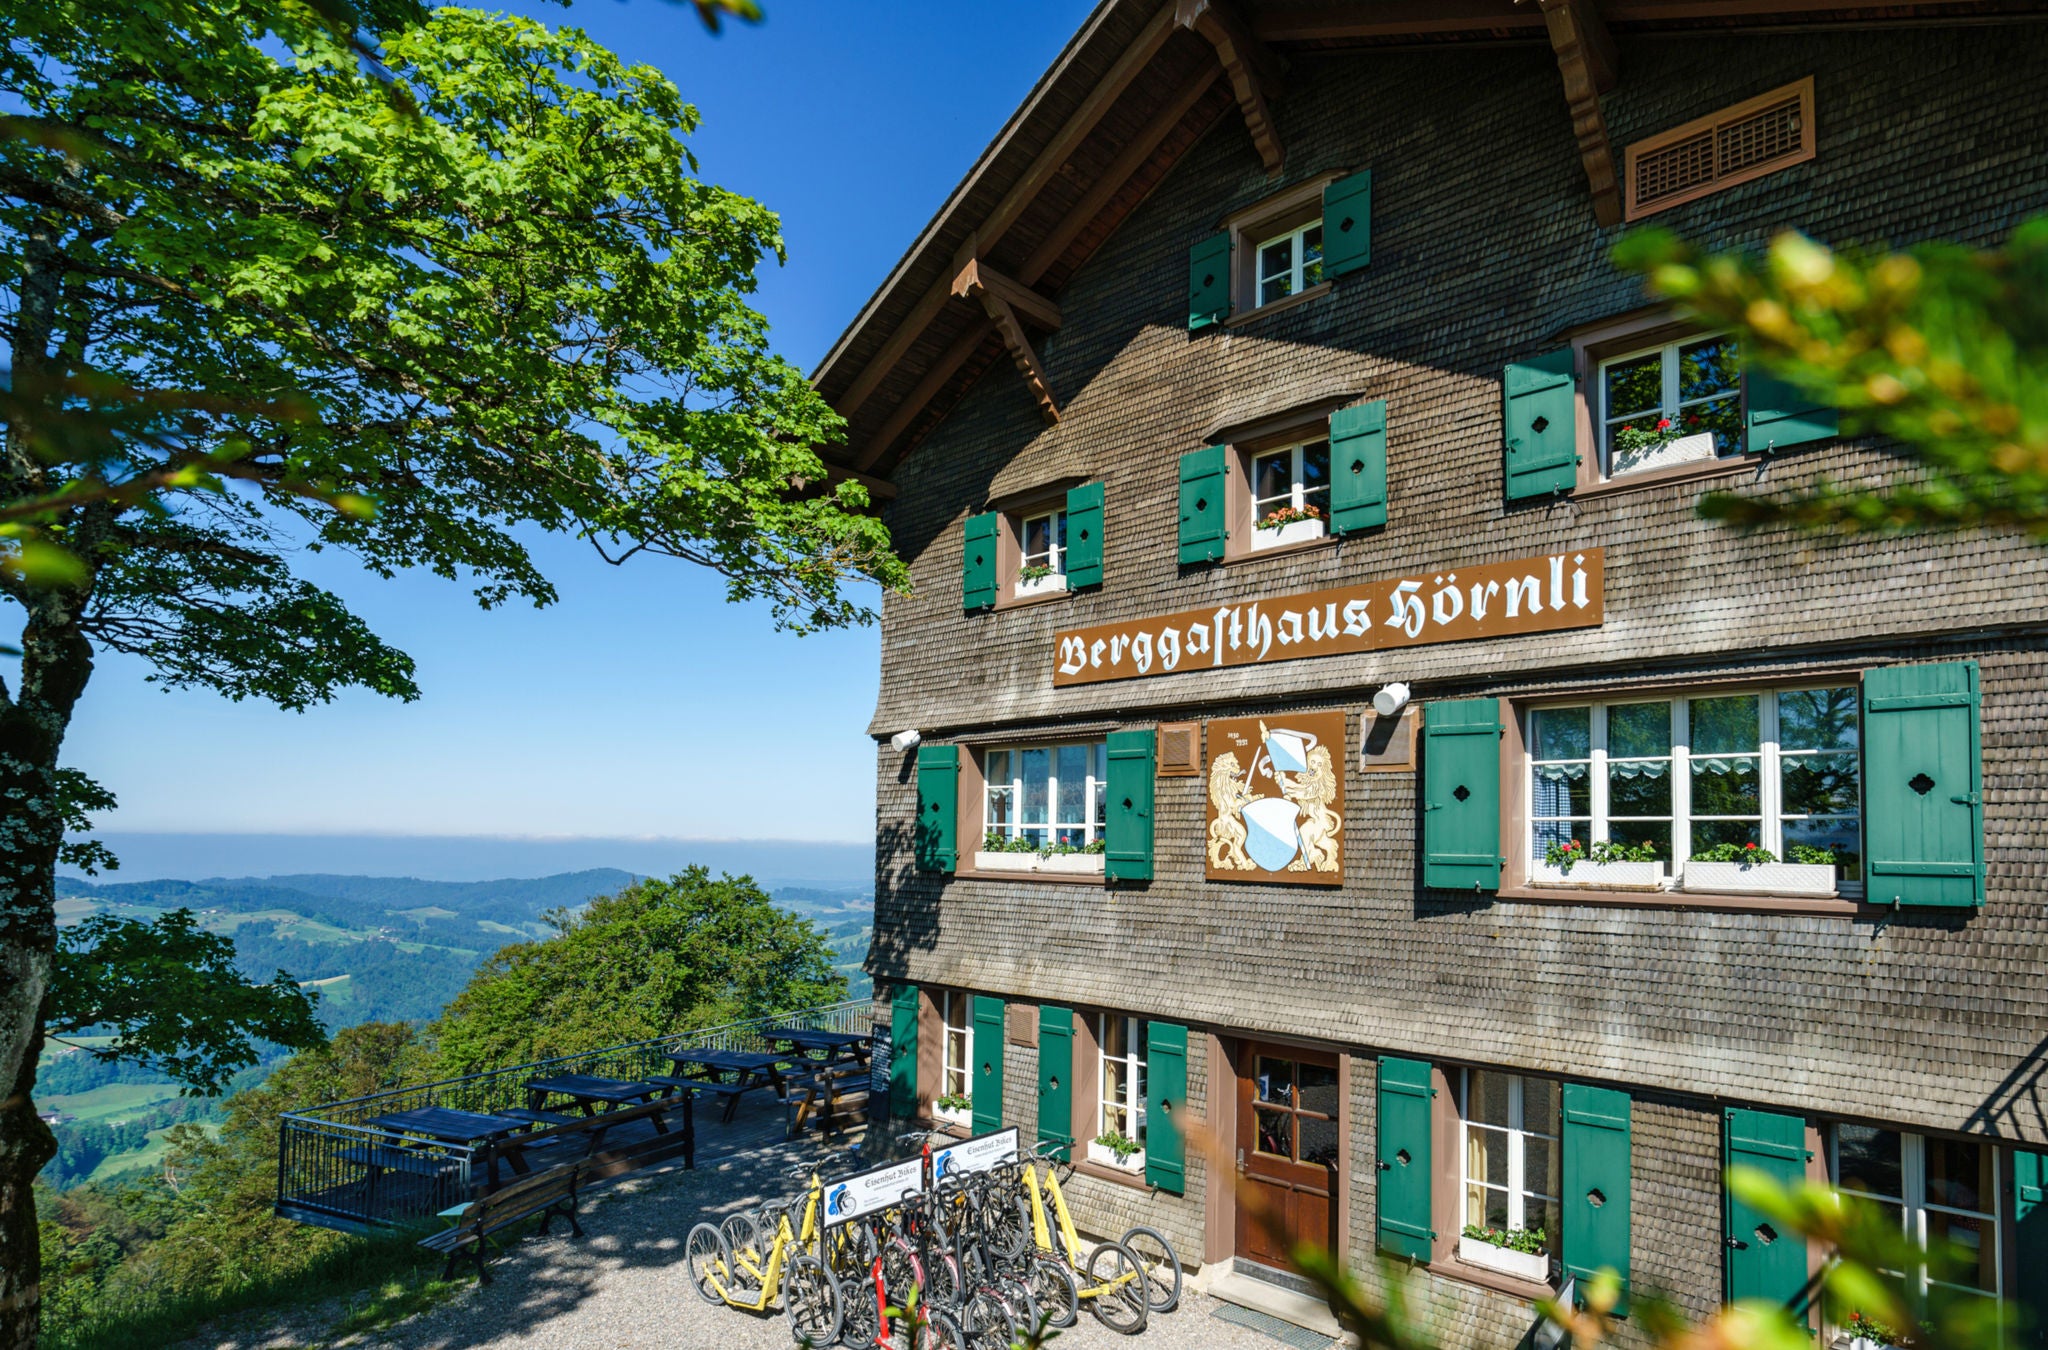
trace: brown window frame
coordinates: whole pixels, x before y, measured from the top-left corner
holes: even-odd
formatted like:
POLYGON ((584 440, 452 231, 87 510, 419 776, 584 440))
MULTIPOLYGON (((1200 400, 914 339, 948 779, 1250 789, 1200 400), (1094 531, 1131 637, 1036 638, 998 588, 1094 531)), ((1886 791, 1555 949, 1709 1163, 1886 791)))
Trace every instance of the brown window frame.
POLYGON ((1330 412, 1319 404, 1314 410, 1271 420, 1252 429, 1240 438, 1227 442, 1226 471, 1226 535, 1224 563, 1230 563, 1288 555, 1333 546, 1338 538, 1329 528, 1329 508, 1325 500, 1324 534, 1317 538, 1261 548, 1253 546, 1256 528, 1251 468, 1256 459, 1274 451, 1329 439, 1330 412))
POLYGON ((1807 77, 1628 145, 1624 153, 1624 219, 1634 221, 1814 159, 1817 154, 1813 76, 1807 77), (1723 125, 1740 121, 1768 107, 1785 102, 1789 97, 1799 100, 1799 146, 1795 151, 1712 178, 1695 186, 1645 204, 1636 200, 1638 159, 1706 132, 1717 132, 1723 125))
POLYGON ((1065 600, 1074 593, 1066 587, 1033 595, 1018 595, 1017 590, 1023 555, 1023 529, 1026 521, 1049 512, 1064 514, 1066 507, 1065 489, 1038 494, 994 508, 1000 517, 997 535, 997 597, 993 607, 997 611, 1065 600))
POLYGON ((1100 889, 1108 884, 1104 872, 1068 873, 981 871, 972 864, 986 833, 986 755, 992 751, 1010 751, 1078 745, 1089 746, 1105 743, 1107 732, 1100 730, 1090 734, 1004 736, 964 745, 957 772, 956 827, 961 837, 953 875, 982 880, 1016 883, 1089 886, 1100 889))
POLYGON ((1326 186, 1344 176, 1343 171, 1327 171, 1225 216, 1220 226, 1230 234, 1232 311, 1225 321, 1226 328, 1245 323, 1309 302, 1332 291, 1334 283, 1329 278, 1268 304, 1258 304, 1256 251, 1260 244, 1318 221, 1322 214, 1322 193, 1326 186))
MULTIPOLYGON (((1571 336, 1575 382, 1575 440, 1579 459, 1573 498, 1589 498, 1756 471, 1765 461, 1765 455, 1746 449, 1741 454, 1608 476, 1601 441, 1600 370, 1605 361, 1719 331, 1710 326, 1681 319, 1667 309, 1636 312, 1580 329, 1571 336)), ((1746 425, 1748 389, 1745 373, 1738 400, 1746 425)))

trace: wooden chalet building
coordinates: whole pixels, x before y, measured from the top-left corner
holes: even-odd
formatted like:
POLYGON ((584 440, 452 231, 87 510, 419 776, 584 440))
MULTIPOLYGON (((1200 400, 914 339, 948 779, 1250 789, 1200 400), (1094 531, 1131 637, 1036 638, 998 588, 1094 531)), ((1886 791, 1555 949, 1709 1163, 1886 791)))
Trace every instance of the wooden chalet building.
POLYGON ((1701 1317, 1732 1296, 1795 1300, 1821 1258, 1724 1193, 1726 1164, 1829 1179, 1880 1198, 1910 1234, 1947 1236, 1975 1259, 1910 1272, 1917 1288, 2048 1303, 2043 1175, 2048 933, 2048 549, 2001 532, 1878 540, 1742 533, 1696 516, 1702 494, 1881 484, 1911 468, 1743 363, 1731 336, 1684 325, 1608 261, 1617 238, 1649 219, 1713 250, 1754 245, 1789 227, 1829 242, 1996 241, 2048 204, 2048 6, 2016 0, 1104 0, 825 358, 814 379, 851 425, 834 470, 872 483, 916 588, 884 605, 873 970, 893 1044, 893 1111, 1071 1144, 1083 1226, 1158 1225, 1224 1297, 1286 1301, 1286 1260, 1204 1158, 1223 1157, 1302 1234, 1328 1240, 1372 1279, 1376 1251, 1414 1263, 1456 1343, 1514 1344, 1544 1291, 1607 1265, 1701 1317), (1176 1124, 1197 1123, 1220 1147, 1204 1156, 1176 1124))

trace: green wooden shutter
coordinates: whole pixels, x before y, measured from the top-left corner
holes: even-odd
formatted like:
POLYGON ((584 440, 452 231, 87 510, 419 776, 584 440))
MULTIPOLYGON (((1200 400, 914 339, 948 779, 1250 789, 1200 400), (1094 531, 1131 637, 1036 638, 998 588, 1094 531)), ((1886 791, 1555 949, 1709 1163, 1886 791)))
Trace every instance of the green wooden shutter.
POLYGON ((1331 453, 1331 521, 1334 532, 1341 535, 1387 525, 1386 404, 1381 400, 1335 410, 1331 415, 1329 426, 1331 453))
POLYGON ((1189 257, 1188 326, 1190 331, 1197 331, 1220 322, 1229 315, 1231 307, 1230 292, 1231 236, 1226 230, 1194 246, 1189 257))
POLYGON ((1526 362, 1509 364, 1503 374, 1506 496, 1511 500, 1571 491, 1576 486, 1578 462, 1573 351, 1566 348, 1526 362))
POLYGON ((1077 486, 1069 491, 1066 498, 1066 545, 1065 574, 1069 589, 1101 585, 1103 578, 1103 554, 1104 490, 1102 482, 1094 482, 1077 486))
POLYGON ((1760 369, 1750 369, 1745 376, 1747 435, 1746 447, 1751 453, 1781 450, 1810 442, 1835 440, 1839 434, 1839 419, 1837 410, 1820 404, 1796 387, 1760 369))
MULTIPOLYGON (((1786 1306, 1798 1297, 1809 1276, 1807 1244, 1795 1234, 1781 1231, 1765 1216, 1740 1200, 1731 1188, 1724 1196, 1726 1275, 1727 1301, 1755 1298, 1786 1306)), ((1788 1190, 1804 1180, 1808 1159, 1803 1118, 1736 1108, 1724 1112, 1724 1166, 1757 1169, 1788 1190)))
POLYGON ((2030 1313, 2031 1328, 2022 1344, 2037 1350, 2048 1346, 2048 1157, 2036 1152, 2014 1151, 2015 1190, 2014 1216, 2017 1270, 2016 1296, 2021 1308, 2030 1313))
POLYGON ((962 588, 964 610, 973 611, 991 608, 998 598, 997 567, 999 520, 998 513, 989 512, 967 517, 964 530, 962 588))
POLYGON ((1038 1045, 1039 1085, 1037 1109, 1037 1137, 1039 1141, 1056 1143, 1066 1148, 1074 1143, 1073 1118, 1073 1011, 1067 1008, 1041 1005, 1038 1016, 1038 1045))
POLYGON ((1146 1179, 1149 1185, 1174 1194, 1185 1194, 1185 1141, 1178 1122, 1184 1111, 1187 1088, 1187 1028, 1182 1025, 1154 1021, 1147 1024, 1145 1121, 1146 1179))
POLYGON ((1626 1092, 1567 1082, 1562 1093, 1562 1257, 1565 1273, 1578 1278, 1581 1298, 1588 1283, 1601 1269, 1612 1268, 1621 1276, 1622 1295, 1615 1311, 1626 1312, 1630 1273, 1631 1103, 1626 1092))
POLYGON ((1503 860, 1500 851, 1500 704, 1498 698, 1431 703, 1424 714, 1423 810, 1424 814, 1424 885, 1454 889, 1498 890, 1503 860))
POLYGON ((1377 1157, 1378 1249, 1418 1261, 1429 1261, 1435 1233, 1432 1224, 1432 1098, 1431 1071, 1429 1063, 1383 1056, 1378 1063, 1378 1152, 1377 1157))
POLYGON ((958 853, 957 809, 958 799, 958 747, 954 745, 920 745, 917 756, 918 815, 914 836, 914 849, 917 868, 926 871, 950 872, 956 868, 958 853))
POLYGON ((1149 880, 1153 875, 1153 807, 1155 772, 1155 732, 1147 730, 1112 732, 1106 738, 1107 769, 1106 798, 1107 811, 1105 873, 1110 880, 1149 880))
POLYGON ((1327 184, 1323 198, 1323 273, 1325 277, 1335 277, 1362 269, 1370 263, 1371 171, 1366 170, 1327 184))
POLYGON ((1226 448, 1218 445, 1182 454, 1179 469, 1179 563, 1186 564, 1220 559, 1224 556, 1227 533, 1226 500, 1226 448))
POLYGON ((889 1074, 889 1113, 893 1118, 908 1119, 916 1116, 918 1107, 918 1051, 917 1040, 920 1000, 918 987, 912 983, 896 986, 891 999, 891 1036, 889 1074))
POLYGON ((1863 684, 1864 816, 1866 895, 1869 903, 1935 906, 1981 906, 1985 898, 1978 667, 1972 662, 1887 667, 1866 672, 1863 684))
POLYGON ((972 1106, 971 1121, 974 1134, 985 1134, 1001 1128, 1003 1119, 1003 1093, 1005 1058, 1005 1005, 1002 999, 976 995, 972 1001, 973 1051, 971 1094, 972 1106))

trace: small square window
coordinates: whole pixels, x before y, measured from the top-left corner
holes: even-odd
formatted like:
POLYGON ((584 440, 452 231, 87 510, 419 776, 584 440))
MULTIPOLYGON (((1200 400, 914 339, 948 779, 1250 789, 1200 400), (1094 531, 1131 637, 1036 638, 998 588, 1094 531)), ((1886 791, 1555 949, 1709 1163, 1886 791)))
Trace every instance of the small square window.
POLYGON ((1608 478, 1742 454, 1747 449, 1738 339, 1730 334, 1698 335, 1603 360, 1599 367, 1597 423, 1601 469, 1608 478))
POLYGON ((1065 511, 1056 509, 1022 517, 1017 523, 1019 555, 1019 565, 1013 593, 1021 597, 1066 591, 1067 519, 1065 511))
POLYGON ((1251 548, 1259 549, 1323 538, 1327 532, 1330 485, 1330 447, 1326 438, 1253 454, 1249 467, 1253 527, 1251 548))
POLYGON ((1263 307, 1321 283, 1322 277, 1322 221, 1318 219, 1257 245, 1256 284, 1257 304, 1263 307))

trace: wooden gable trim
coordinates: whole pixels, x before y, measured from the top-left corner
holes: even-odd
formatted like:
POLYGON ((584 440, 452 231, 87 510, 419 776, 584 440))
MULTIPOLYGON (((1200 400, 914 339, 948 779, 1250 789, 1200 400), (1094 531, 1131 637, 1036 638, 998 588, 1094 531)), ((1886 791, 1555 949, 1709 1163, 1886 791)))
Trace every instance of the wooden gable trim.
POLYGON ((884 423, 866 442, 855 461, 856 467, 864 471, 876 466, 921 413, 969 360, 995 330, 994 320, 984 317, 957 340, 920 380, 884 423))
POLYGON ((1592 0, 1539 0, 1551 44, 1559 65, 1576 140, 1589 185, 1596 220, 1603 228, 1618 225, 1622 219, 1621 189, 1612 146, 1600 104, 1600 94, 1613 88, 1617 77, 1617 59, 1613 40, 1592 0))
MULTIPOLYGON (((1174 32, 1172 0, 1151 19, 1055 135, 974 231, 982 252, 992 250, 1044 186, 1054 176, 1174 32)), ((950 271, 927 289, 909 315, 833 404, 842 417, 851 417, 890 373, 952 295, 953 275, 950 271)), ((840 353, 835 347, 814 379, 829 371, 840 353)), ((864 315, 840 342, 841 348, 864 324, 864 315)))
POLYGON ((1232 86, 1252 140, 1269 176, 1277 175, 1284 165, 1284 148, 1269 105, 1280 93, 1282 63, 1254 36, 1232 0, 1176 0, 1176 25, 1196 32, 1210 41, 1232 86))

